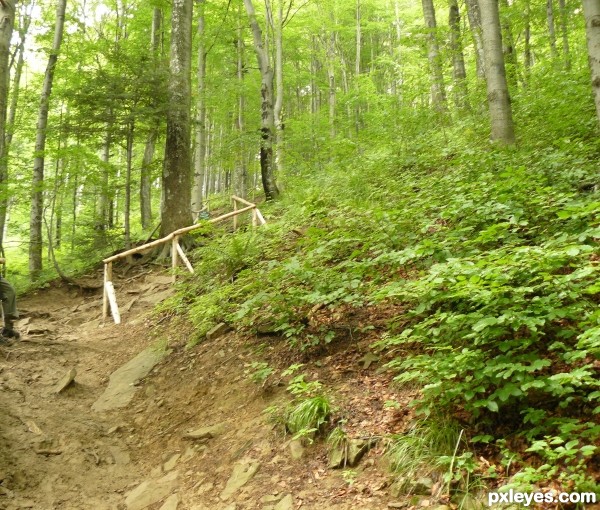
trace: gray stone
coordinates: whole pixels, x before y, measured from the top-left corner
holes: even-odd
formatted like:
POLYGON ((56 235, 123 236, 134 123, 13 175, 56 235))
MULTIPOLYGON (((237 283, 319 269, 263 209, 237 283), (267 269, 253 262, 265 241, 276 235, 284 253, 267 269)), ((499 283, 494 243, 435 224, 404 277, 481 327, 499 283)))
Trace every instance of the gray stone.
POLYGON ((206 333, 206 339, 210 341, 216 340, 227 333, 233 329, 225 323, 220 323, 214 327, 206 333))
POLYGON ((223 434, 226 430, 227 423, 221 423, 209 426, 200 428, 192 431, 187 432, 183 437, 186 439, 196 440, 211 439, 223 434))
POLYGON ((142 378, 146 376, 151 370, 165 355, 166 351, 158 349, 154 347, 150 347, 140 353, 134 358, 111 374, 109 384, 102 396, 92 405, 92 410, 100 412, 125 407, 132 399, 136 390, 136 386, 142 378))
POLYGON ((451 498, 452 502, 456 503, 462 510, 479 510, 483 509, 485 505, 480 501, 476 498, 469 494, 463 495, 459 494, 451 498))
POLYGON ((253 478, 260 466, 260 462, 250 461, 242 462, 236 464, 224 490, 222 492, 220 496, 221 500, 225 501, 231 497, 236 492, 253 478))
POLYGON ((58 394, 62 392, 74 382, 77 372, 75 368, 72 368, 66 373, 58 383, 55 388, 55 393, 58 394))
POLYGON ((180 502, 180 498, 179 494, 174 494, 170 496, 169 496, 165 502, 160 508, 159 510, 177 510, 178 507, 180 502))
POLYGON ((424 495, 426 496, 431 495, 434 483, 432 479, 428 477, 422 477, 410 484, 410 493, 417 495, 424 495))
POLYGON ((328 468, 332 469, 346 467, 353 467, 358 464, 366 452, 367 452, 376 444, 376 440, 352 439, 330 451, 328 468))
POLYGON ((142 510, 153 504, 160 502, 172 493, 178 487, 178 472, 175 471, 158 480, 147 480, 143 482, 129 493, 125 499, 125 503, 127 510, 142 510))
POLYGON ((291 494, 288 494, 276 505, 274 510, 293 510, 293 498, 291 494))
POLYGON ((289 445, 291 456, 293 460, 299 460, 303 457, 304 453, 304 448, 301 441, 299 440, 292 440, 289 445))
POLYGON ((337 447, 329 451, 329 458, 328 469, 334 469, 342 467, 345 467, 347 448, 345 444, 337 447))
POLYGON ((400 509, 405 508, 408 506, 408 502, 391 502, 387 504, 387 507, 393 509, 400 509))

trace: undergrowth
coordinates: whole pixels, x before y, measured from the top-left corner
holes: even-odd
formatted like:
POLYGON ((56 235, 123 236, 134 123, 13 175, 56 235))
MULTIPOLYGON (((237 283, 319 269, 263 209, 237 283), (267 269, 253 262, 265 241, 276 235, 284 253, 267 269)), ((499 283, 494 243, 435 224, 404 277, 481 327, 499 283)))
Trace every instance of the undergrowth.
MULTIPOLYGON (((286 340, 292 348, 307 351, 354 338, 333 324, 311 321, 315 309, 335 311, 382 309, 401 303, 403 310, 387 322, 375 346, 393 358, 387 367, 397 373, 396 383, 422 386, 422 398, 413 405, 426 418, 434 409, 445 412, 464 432, 470 448, 485 453, 512 484, 532 484, 553 481, 563 487, 594 488, 593 476, 599 471, 600 407, 600 284, 600 199, 597 163, 600 150, 597 142, 557 139, 541 148, 539 144, 504 150, 474 145, 455 132, 451 143, 416 138, 409 152, 402 141, 363 146, 341 172, 334 158, 319 172, 288 176, 285 199, 261 208, 270 225, 209 241, 192 255, 203 264, 172 306, 188 316, 197 329, 197 342, 215 324, 224 320, 250 333, 272 333, 286 340)), ((489 472, 476 458, 467 459, 461 449, 464 472, 489 472)), ((320 428, 317 421, 307 428, 320 428)))

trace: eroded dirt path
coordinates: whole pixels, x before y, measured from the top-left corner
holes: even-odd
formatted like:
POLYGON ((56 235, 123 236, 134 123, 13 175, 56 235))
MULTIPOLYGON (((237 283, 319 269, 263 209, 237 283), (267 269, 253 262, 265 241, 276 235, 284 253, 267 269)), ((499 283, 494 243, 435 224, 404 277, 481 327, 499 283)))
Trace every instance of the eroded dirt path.
MULTIPOLYGON (((154 304, 172 294, 171 280, 159 271, 146 268, 115 281, 124 323, 119 326, 101 322, 101 291, 84 295, 65 286, 51 287, 21 298, 23 341, 9 347, 0 347, 0 509, 92 509, 233 510, 352 509, 375 510, 389 507, 388 479, 377 455, 368 455, 359 468, 344 472, 328 470, 324 446, 301 449, 275 432, 263 409, 287 398, 282 384, 262 389, 250 381, 245 371, 256 354, 256 345, 249 345, 232 333, 186 350, 186 345, 194 331, 158 325, 147 314, 154 304), (163 358, 148 374, 129 386, 137 390, 132 400, 121 408, 111 409, 96 405, 106 390, 111 375, 147 349, 166 350, 163 358), (59 382, 75 369, 75 382, 59 393, 59 382)), ((369 377, 355 374, 351 384, 375 384, 369 377)))

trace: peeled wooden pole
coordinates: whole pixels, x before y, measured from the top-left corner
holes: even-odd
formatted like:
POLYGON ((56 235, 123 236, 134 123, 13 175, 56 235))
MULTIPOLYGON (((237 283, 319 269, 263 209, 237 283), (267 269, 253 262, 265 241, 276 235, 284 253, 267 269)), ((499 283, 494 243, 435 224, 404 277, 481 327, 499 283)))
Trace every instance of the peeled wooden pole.
POLYGON ((178 236, 174 236, 172 240, 172 262, 173 278, 173 282, 175 282, 176 278, 176 270, 178 263, 178 249, 179 245, 178 240, 178 236))
POLYGON ((179 243, 178 242, 176 248, 180 258, 181 258, 186 266, 190 273, 194 274, 194 270, 189 260, 185 254, 179 243))

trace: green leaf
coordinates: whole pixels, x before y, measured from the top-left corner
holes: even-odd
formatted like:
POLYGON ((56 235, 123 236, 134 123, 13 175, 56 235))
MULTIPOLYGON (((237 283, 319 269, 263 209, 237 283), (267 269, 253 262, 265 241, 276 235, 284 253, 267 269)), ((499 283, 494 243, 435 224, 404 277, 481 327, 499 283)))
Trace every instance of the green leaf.
POLYGON ((481 319, 474 325, 472 329, 477 332, 479 332, 486 328, 490 326, 496 325, 498 323, 498 319, 495 317, 486 317, 482 319, 481 319))
POLYGON ((494 401, 487 401, 486 405, 488 409, 492 411, 493 412, 497 412, 499 411, 499 407, 497 403, 494 401))

